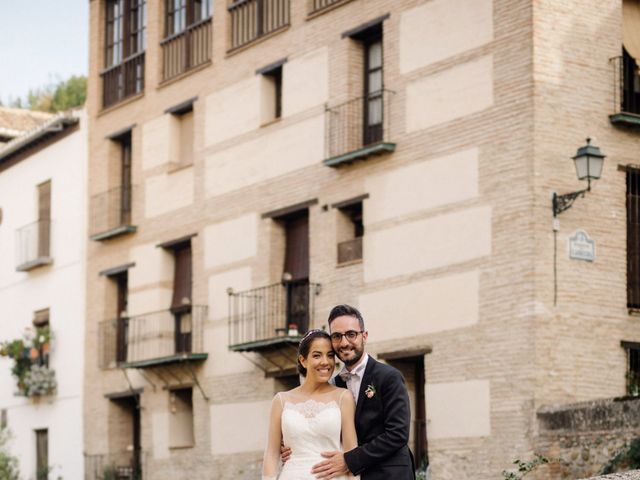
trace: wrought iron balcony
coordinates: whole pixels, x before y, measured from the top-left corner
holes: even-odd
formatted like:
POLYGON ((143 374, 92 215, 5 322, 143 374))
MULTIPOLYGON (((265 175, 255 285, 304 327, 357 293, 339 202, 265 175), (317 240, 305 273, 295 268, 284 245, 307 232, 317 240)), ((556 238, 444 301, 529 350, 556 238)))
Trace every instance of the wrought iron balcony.
POLYGON ((613 114, 610 115, 610 121, 614 124, 630 126, 640 126, 640 77, 637 63, 635 59, 625 52, 622 56, 614 57, 609 60, 613 68, 614 104, 613 114))
POLYGON ((312 15, 333 6, 341 3, 345 3, 350 0, 309 0, 309 15, 312 15))
POLYGON ((241 292, 230 291, 229 296, 230 317, 229 322, 229 349, 236 351, 249 351, 272 347, 285 343, 297 343, 313 322, 314 304, 315 297, 320 291, 320 285, 305 280, 280 283, 241 292))
POLYGON ((100 73, 103 83, 103 107, 106 108, 116 104, 132 96, 142 93, 144 89, 145 73, 145 53, 141 52, 130 56, 118 64, 110 67, 100 73))
POLYGON ((121 186, 93 196, 90 203, 90 235, 92 240, 105 240, 112 237, 136 231, 136 227, 132 223, 132 205, 135 191, 135 187, 131 186, 121 186))
POLYGON ((208 62, 211 58, 212 48, 212 21, 210 17, 189 26, 180 32, 163 39, 160 43, 162 48, 163 62, 163 80, 167 80, 179 75, 208 62))
POLYGON ((99 362, 101 369, 119 366, 125 368, 142 368, 187 361, 205 360, 208 356, 203 347, 203 329, 208 310, 206 306, 186 306, 178 310, 166 310, 140 315, 104 321, 99 324, 99 362))
POLYGON ((85 454, 85 480, 143 480, 144 476, 143 473, 144 453, 140 450, 129 450, 114 453, 95 455, 85 454))
POLYGON ((325 142, 326 154, 325 165, 334 167, 373 155, 395 151, 395 143, 391 143, 389 139, 390 109, 393 92, 386 90, 381 90, 365 96, 353 99, 338 105, 326 108, 326 137, 325 142))
POLYGON ((39 220, 20 228, 16 232, 16 271, 27 271, 42 265, 52 264, 53 260, 50 255, 51 229, 51 220, 39 220))
POLYGON ((230 50, 236 49, 252 42, 266 35, 276 31, 288 25, 290 20, 290 0, 235 0, 228 8, 230 16, 231 30, 231 45, 230 50))

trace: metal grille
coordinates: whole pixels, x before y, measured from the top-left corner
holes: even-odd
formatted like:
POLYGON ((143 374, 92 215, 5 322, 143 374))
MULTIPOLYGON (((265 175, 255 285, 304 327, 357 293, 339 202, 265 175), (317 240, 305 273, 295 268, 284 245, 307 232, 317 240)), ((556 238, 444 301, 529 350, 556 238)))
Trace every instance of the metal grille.
POLYGON ((229 332, 229 345, 235 345, 266 340, 287 335, 290 325, 294 324, 301 335, 306 332, 313 320, 314 304, 314 298, 319 292, 319 285, 305 280, 274 284, 242 292, 231 292, 229 296, 230 307, 229 332))
POLYGON ((228 10, 230 14, 231 28, 231 49, 235 49, 251 42, 284 26, 289 24, 290 14, 290 0, 236 0, 229 6, 228 10))
POLYGON ((626 188, 627 204, 627 305, 629 309, 640 310, 640 169, 628 169, 626 176, 627 190, 626 188))
POLYGON ((99 194, 92 196, 90 206, 91 211, 90 220, 90 231, 91 235, 101 234, 122 226, 131 225, 131 215, 133 195, 135 189, 131 186, 120 186, 99 194))
POLYGON ((85 480, 143 480, 144 462, 145 457, 143 452, 134 450, 100 455, 85 455, 85 480))
POLYGON ((141 52, 130 56, 121 63, 107 69, 100 73, 103 83, 103 107, 105 108, 115 104, 131 96, 141 93, 144 89, 144 75, 145 53, 141 52))
POLYGON ((212 22, 210 17, 188 27, 184 30, 169 37, 161 41, 163 60, 163 79, 166 80, 176 76, 209 61, 211 57, 212 43, 212 22))
POLYGON ((324 9, 333 5, 340 3, 344 3, 349 0, 310 0, 309 13, 312 14, 316 12, 324 9))
POLYGON ((623 113, 640 114, 640 78, 638 66, 635 59, 629 55, 626 51, 623 51, 623 55, 611 58, 610 61, 613 69, 614 85, 614 113, 623 113))
POLYGON ((361 149, 367 146, 388 141, 389 124, 391 100, 394 92, 387 90, 381 90, 365 96, 356 98, 335 106, 326 108, 326 134, 325 145, 327 158, 332 158, 361 149))
POLYGON ((182 354, 203 353, 203 332, 208 310, 206 306, 193 306, 184 308, 181 312, 166 310, 125 318, 104 321, 99 324, 99 364, 101 368, 108 368, 113 367, 123 362, 129 363, 157 359, 182 354))
POLYGON ((16 231, 16 265, 20 267, 30 263, 50 256, 50 240, 51 220, 39 220, 21 228, 16 231))

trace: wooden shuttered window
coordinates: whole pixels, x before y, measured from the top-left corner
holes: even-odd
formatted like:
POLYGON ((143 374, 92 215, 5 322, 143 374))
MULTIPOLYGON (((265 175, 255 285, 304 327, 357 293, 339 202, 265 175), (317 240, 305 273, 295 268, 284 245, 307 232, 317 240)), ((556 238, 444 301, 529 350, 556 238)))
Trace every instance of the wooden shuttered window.
POLYGON ((306 209, 285 219, 286 243, 284 272, 289 273, 293 281, 309 279, 309 237, 308 212, 306 209))
POLYGON ((631 169, 627 169, 626 180, 627 186, 626 190, 627 212, 627 308, 636 310, 640 309, 640 169, 631 169))
POLYGON ((171 309, 179 309, 191 305, 192 295, 192 252, 190 242, 174 247, 175 266, 174 271, 174 285, 171 309))
POLYGON ((38 257, 48 257, 50 253, 50 235, 51 213, 51 181, 47 181, 38 185, 38 257))
POLYGON ((283 219, 285 227, 286 243, 284 271, 291 275, 291 280, 286 283, 286 327, 294 323, 302 334, 307 331, 309 323, 309 236, 308 210, 304 209, 288 216, 283 219))
POLYGON ((120 206, 120 225, 129 225, 131 222, 132 198, 132 146, 131 131, 129 131, 118 140, 121 147, 121 183, 120 206))
POLYGON ((116 284, 117 291, 116 302, 117 315, 116 316, 116 362, 121 363, 127 361, 128 340, 128 334, 129 320, 127 315, 128 303, 128 272, 126 271, 112 277, 116 284))
POLYGON ((49 478, 48 451, 48 429, 35 430, 36 442, 36 468, 37 466, 36 477, 37 480, 46 480, 49 478))

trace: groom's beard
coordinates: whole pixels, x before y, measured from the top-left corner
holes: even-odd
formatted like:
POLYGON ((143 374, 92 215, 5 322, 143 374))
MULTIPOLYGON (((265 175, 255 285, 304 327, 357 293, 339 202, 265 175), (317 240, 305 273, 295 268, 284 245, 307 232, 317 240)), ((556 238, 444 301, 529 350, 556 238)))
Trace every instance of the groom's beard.
POLYGON ((364 346, 360 345, 356 346, 354 345, 344 349, 337 349, 336 353, 339 359, 348 367, 352 366, 358 363, 362 357, 364 353, 364 346), (347 357, 342 354, 340 350, 344 350, 346 351, 353 352, 352 356, 347 357))

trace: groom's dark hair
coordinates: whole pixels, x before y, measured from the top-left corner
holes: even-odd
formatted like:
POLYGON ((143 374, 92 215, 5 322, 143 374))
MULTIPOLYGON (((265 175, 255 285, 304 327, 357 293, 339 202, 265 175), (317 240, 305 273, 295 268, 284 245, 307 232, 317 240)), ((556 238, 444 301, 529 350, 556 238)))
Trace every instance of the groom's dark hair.
POLYGON ((345 304, 341 304, 334 307, 331 311, 328 318, 328 324, 330 329, 332 323, 334 319, 343 316, 351 316, 357 319, 359 323, 360 328, 363 332, 365 330, 363 317, 362 316, 358 309, 349 305, 345 304))

